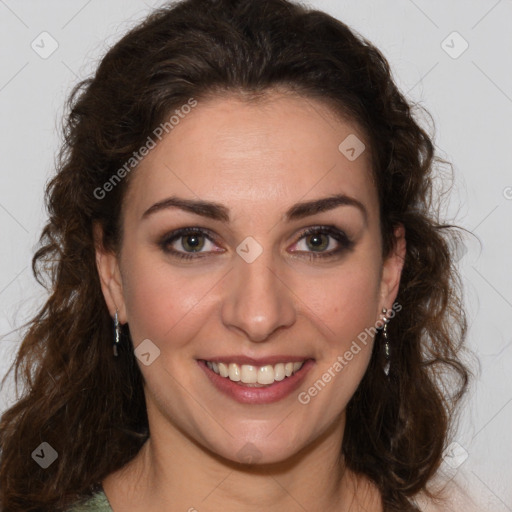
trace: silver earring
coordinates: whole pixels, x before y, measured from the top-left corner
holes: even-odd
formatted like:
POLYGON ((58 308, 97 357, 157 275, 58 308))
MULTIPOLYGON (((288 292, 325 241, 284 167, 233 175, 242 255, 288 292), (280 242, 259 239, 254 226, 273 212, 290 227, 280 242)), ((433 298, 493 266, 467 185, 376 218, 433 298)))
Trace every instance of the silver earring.
POLYGON ((390 368, 390 348, 387 330, 387 326, 389 319, 387 316, 387 309, 383 307, 382 312, 384 316, 383 319, 384 325, 382 330, 382 334, 384 341, 384 353, 386 361, 383 368, 384 373, 388 376, 390 368))
POLYGON ((115 357, 118 357, 118 349, 120 341, 121 328, 120 325, 118 317, 118 310, 116 309, 114 320, 115 340, 113 346, 113 353, 115 357))

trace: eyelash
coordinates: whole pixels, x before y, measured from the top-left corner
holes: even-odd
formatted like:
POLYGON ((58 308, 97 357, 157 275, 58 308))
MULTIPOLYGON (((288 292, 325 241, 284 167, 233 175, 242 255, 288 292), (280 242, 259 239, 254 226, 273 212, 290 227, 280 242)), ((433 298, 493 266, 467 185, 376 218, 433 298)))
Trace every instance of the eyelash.
MULTIPOLYGON (((328 235, 338 242, 339 248, 326 252, 316 253, 314 252, 308 252, 306 257, 310 260, 333 258, 346 251, 352 250, 354 243, 344 232, 333 226, 316 226, 305 229, 300 235, 298 242, 309 235, 318 234, 328 235)), ((159 245, 164 253, 182 260, 191 260, 205 257, 210 252, 202 253, 198 252, 194 253, 189 253, 178 251, 169 248, 170 244, 188 235, 202 235, 215 244, 215 240, 210 231, 204 228, 194 227, 188 227, 176 230, 166 235, 160 240, 159 245)), ((302 253, 305 251, 297 251, 302 253)))

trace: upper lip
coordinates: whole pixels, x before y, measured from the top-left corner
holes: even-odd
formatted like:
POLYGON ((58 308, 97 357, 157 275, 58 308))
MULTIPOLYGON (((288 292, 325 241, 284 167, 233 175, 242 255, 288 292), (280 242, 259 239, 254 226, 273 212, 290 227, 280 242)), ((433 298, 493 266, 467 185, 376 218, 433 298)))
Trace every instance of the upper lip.
POLYGON ((240 365, 262 366, 273 365, 280 363, 297 362, 302 362, 312 358, 306 356, 288 355, 277 355, 258 358, 254 358, 243 355, 231 355, 227 356, 204 357, 202 360, 218 363, 234 363, 240 365))

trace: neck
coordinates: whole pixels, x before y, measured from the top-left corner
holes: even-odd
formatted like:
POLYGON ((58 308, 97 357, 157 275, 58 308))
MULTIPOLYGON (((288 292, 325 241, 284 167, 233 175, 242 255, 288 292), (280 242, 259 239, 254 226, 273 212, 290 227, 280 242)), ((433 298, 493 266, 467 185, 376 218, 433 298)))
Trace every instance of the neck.
MULTIPOLYGON (((105 479, 104 488, 114 510, 183 510, 193 512, 203 510, 229 512, 243 510, 249 512, 265 510, 269 512, 295 509, 333 511, 347 510, 364 494, 367 505, 369 492, 361 493, 361 485, 351 472, 346 470, 341 453, 344 425, 344 416, 309 446, 284 462, 262 465, 246 465, 230 461, 206 450, 177 429, 152 429, 151 436, 134 459, 124 468, 105 479)), ((374 506, 365 510, 381 510, 374 506)), ((375 502, 375 490, 371 501, 375 502)))

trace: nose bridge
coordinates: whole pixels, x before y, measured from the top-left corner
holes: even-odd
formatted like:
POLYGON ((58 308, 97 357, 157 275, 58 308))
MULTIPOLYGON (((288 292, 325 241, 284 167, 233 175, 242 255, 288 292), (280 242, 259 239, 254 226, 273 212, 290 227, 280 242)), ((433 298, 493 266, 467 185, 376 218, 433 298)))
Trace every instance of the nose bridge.
MULTIPOLYGON (((262 250, 255 259, 245 257, 244 252, 240 252, 241 256, 235 258, 233 271, 227 287, 227 291, 222 310, 223 322, 227 327, 241 329, 251 341, 264 341, 278 328, 291 325, 295 320, 295 311, 291 293, 283 281, 283 276, 279 276, 279 270, 274 266, 272 250, 262 250)), ((241 243, 238 250, 246 249, 254 250, 254 247, 248 246, 241 243)))

